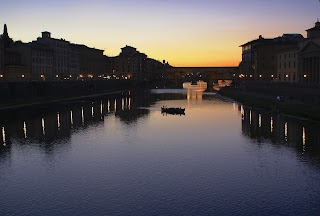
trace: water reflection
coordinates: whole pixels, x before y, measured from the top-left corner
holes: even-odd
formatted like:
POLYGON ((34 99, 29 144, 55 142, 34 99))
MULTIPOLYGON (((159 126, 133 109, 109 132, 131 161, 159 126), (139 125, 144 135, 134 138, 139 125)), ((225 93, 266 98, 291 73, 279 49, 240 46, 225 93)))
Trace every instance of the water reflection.
POLYGON ((131 123, 143 116, 149 114, 149 109, 139 109, 139 107, 144 106, 148 107, 157 100, 151 97, 141 99, 139 94, 132 94, 131 92, 118 95, 112 95, 99 98, 93 98, 82 101, 75 101, 62 104, 57 104, 53 107, 36 107, 32 108, 6 111, 0 113, 0 125, 1 131, 0 146, 0 153, 5 154, 9 152, 7 150, 13 138, 22 144, 35 143, 44 143, 43 147, 52 149, 55 144, 63 140, 65 144, 70 138, 72 134, 78 130, 82 130, 92 125, 103 123, 105 117, 111 114, 115 114, 122 121, 126 123, 131 123))
POLYGON ((277 113, 265 112, 241 106, 238 107, 242 116, 242 130, 243 134, 251 138, 261 142, 266 139, 271 140, 275 144, 281 144, 286 146, 290 146, 295 148, 302 153, 306 152, 315 153, 315 152, 320 153, 320 135, 318 132, 320 129, 320 125, 315 123, 281 115, 277 113))
POLYGON ((190 89, 188 89, 187 92, 187 97, 188 101, 191 100, 197 100, 201 101, 203 96, 203 91, 198 91, 190 89))

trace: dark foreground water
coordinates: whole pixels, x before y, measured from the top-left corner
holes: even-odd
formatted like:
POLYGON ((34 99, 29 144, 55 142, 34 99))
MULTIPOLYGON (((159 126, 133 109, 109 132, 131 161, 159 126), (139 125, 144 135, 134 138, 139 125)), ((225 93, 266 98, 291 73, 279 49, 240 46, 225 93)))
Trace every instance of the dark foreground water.
POLYGON ((320 215, 320 126, 316 123, 291 118, 277 114, 247 108, 211 93, 199 95, 167 90, 151 94, 144 92, 75 101, 46 107, 37 107, 1 113, 0 126, 0 215, 178 215, 320 215), (164 115, 159 112, 162 105, 186 108, 185 115, 164 115))

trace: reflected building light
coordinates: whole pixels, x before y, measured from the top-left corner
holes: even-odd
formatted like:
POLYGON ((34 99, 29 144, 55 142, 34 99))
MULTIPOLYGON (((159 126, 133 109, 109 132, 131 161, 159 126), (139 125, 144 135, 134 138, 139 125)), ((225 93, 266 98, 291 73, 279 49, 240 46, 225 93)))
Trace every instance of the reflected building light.
POLYGON ((131 98, 129 98, 128 107, 129 110, 131 110, 131 98))
POLYGON ((84 124, 84 110, 82 106, 81 108, 81 112, 82 120, 82 124, 84 124))
POLYGON ((60 129, 60 115, 61 114, 57 113, 57 119, 58 129, 60 129))
POLYGON ((273 117, 271 117, 270 124, 271 134, 273 131, 273 127, 274 129, 273 122, 273 117))
POLYGON ((45 134, 45 120, 46 119, 42 118, 42 130, 44 136, 45 134))
POLYGON ((285 140, 288 141, 288 124, 286 121, 284 126, 285 126, 284 130, 285 129, 284 133, 285 132, 284 136, 285 134, 285 140))
POLYGON ((94 107, 92 105, 91 114, 93 118, 94 116, 94 107))
POLYGON ((108 99, 107 108, 107 112, 110 113, 110 101, 108 99))
POLYGON ((2 127, 2 140, 3 138, 2 142, 3 140, 3 145, 6 146, 6 140, 5 129, 6 128, 2 127))
POLYGON ((236 108, 236 103, 234 101, 233 105, 233 109, 235 112, 236 108))
POLYGON ((23 129, 24 133, 24 138, 27 138, 27 126, 25 120, 24 123, 23 129))
POLYGON ((116 111, 117 102, 115 98, 114 103, 114 110, 116 111))
POLYGON ((251 125, 252 122, 252 111, 250 110, 249 115, 249 119, 251 125))
POLYGON ((73 113, 71 109, 70 114, 70 121, 73 126, 73 113))
POLYGON ((244 110, 242 105, 240 109, 241 111, 242 120, 244 120, 244 110))
POLYGON ((103 102, 101 100, 100 107, 100 114, 103 115, 103 102))
POLYGON ((128 93, 129 97, 131 95, 131 91, 129 91, 128 93))
POLYGON ((123 97, 122 100, 122 110, 126 109, 125 108, 125 106, 124 103, 125 105, 124 99, 123 97))
POLYGON ((261 118, 261 114, 259 114, 259 126, 261 129, 261 123, 262 119, 261 118))
POLYGON ((306 138, 306 132, 305 127, 303 127, 302 134, 302 142, 304 150, 305 152, 306 138))

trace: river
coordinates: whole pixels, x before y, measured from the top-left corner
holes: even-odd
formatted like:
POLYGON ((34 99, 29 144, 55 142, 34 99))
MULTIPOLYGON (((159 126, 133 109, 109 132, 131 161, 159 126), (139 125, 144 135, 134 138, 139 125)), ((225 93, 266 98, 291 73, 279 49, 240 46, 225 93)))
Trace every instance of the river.
POLYGON ((249 108, 214 93, 188 93, 183 90, 152 90, 154 91, 129 92, 98 97, 14 110, 0 111, 0 215, 163 215, 320 215, 320 127, 319 123, 286 116, 281 114, 249 108), (162 106, 186 108, 185 115, 176 115, 164 114, 159 111, 162 106))

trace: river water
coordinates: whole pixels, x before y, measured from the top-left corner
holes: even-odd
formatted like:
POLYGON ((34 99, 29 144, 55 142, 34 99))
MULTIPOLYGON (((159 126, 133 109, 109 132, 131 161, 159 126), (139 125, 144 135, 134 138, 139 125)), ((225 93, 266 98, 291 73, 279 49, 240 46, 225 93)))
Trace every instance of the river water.
POLYGON ((320 215, 320 125, 315 122, 297 119, 279 114, 248 108, 213 93, 188 93, 182 90, 155 90, 151 92, 128 92, 119 94, 9 111, 0 111, 0 215, 172 215, 320 215), (167 115, 160 112, 162 106, 186 108, 185 115, 167 115))

